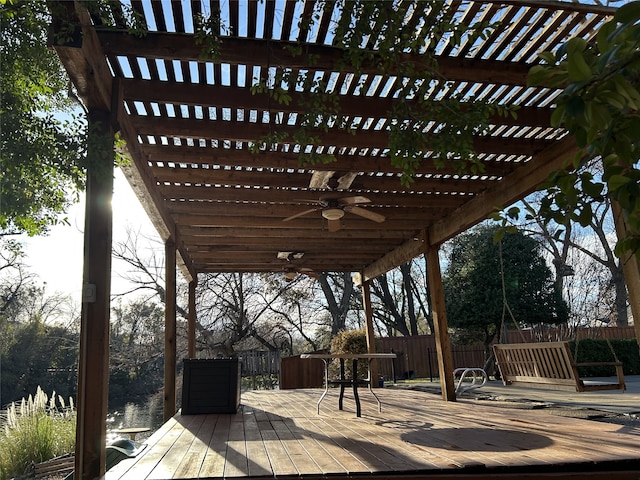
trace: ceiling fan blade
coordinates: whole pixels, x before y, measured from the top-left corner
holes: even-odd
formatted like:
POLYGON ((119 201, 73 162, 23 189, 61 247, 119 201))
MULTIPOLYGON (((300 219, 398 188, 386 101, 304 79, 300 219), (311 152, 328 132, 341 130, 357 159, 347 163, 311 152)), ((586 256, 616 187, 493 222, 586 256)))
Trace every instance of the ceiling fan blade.
POLYGON ((385 216, 377 213, 370 210, 355 206, 349 206, 345 208, 345 210, 352 213, 375 222, 381 223, 385 221, 385 216))
POLYGON ((332 178, 336 171, 313 171, 312 177, 310 181, 309 188, 318 189, 325 189, 329 188, 328 182, 332 178))
POLYGON ((368 198, 363 196, 353 196, 351 197, 343 197, 338 199, 339 202, 344 205, 351 205, 363 203, 369 203, 372 201, 368 198))
POLYGON ((348 172, 341 176, 338 180, 338 187, 336 187, 340 190, 348 190, 350 187, 355 178, 357 177, 358 173, 356 172, 348 172))
POLYGON ((319 207, 316 208, 310 209, 296 214, 291 216, 284 219, 282 220, 286 222, 305 215, 322 209, 319 207))
POLYGON ((298 271, 300 274, 304 274, 312 278, 318 278, 319 275, 313 270, 309 268, 306 268, 302 267, 304 268, 299 268, 298 271))
POLYGON ((338 220, 328 220, 328 231, 331 232, 335 232, 341 229, 341 223, 340 219, 336 219, 338 220))

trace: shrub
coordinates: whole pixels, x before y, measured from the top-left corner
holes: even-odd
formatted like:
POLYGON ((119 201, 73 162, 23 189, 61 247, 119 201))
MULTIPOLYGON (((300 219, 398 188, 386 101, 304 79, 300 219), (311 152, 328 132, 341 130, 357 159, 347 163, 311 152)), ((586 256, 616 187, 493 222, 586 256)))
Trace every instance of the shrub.
POLYGON ((623 370, 626 375, 636 375, 640 374, 640 350, 636 339, 618 339, 610 341, 618 358, 623 364, 623 370))
POLYGON ((19 475, 25 474, 33 463, 39 463, 74 450, 76 417, 72 399, 69 405, 65 405, 64 399, 53 392, 51 399, 38 387, 35 396, 29 395, 28 399, 23 398, 20 403, 14 402, 7 409, 0 428, 0 479, 4 480, 19 475))
MULTIPOLYGON (((577 342, 571 341, 571 347, 576 363, 587 362, 605 362, 614 361, 616 356, 623 364, 623 370, 625 375, 640 374, 640 352, 636 339, 610 340, 583 339, 577 342), (615 353, 615 358, 611 350, 612 347, 615 353)), ((610 376, 615 375, 615 371, 614 367, 602 366, 596 367, 581 367, 579 370, 582 376, 590 377, 599 376, 610 376)))
MULTIPOLYGON (((357 330, 342 330, 331 339, 330 350, 332 354, 341 353, 367 353, 366 331, 362 329, 357 330)), ((330 373, 333 378, 339 378, 339 360, 335 359, 330 366, 330 373)), ((364 361, 359 363, 358 367, 359 375, 362 379, 366 377, 368 370, 368 365, 364 361)), ((345 361, 345 368, 347 377, 351 377, 351 361, 345 361)))

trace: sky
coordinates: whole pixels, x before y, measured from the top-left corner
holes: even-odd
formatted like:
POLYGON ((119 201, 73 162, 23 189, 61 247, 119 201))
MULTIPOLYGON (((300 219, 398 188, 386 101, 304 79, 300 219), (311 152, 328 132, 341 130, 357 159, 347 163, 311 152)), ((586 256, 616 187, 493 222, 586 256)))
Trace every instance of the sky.
MULTIPOLYGON (((25 263, 29 266, 28 271, 37 274, 40 282, 46 282, 46 294, 69 294, 80 303, 81 297, 84 239, 84 219, 85 207, 84 192, 81 196, 81 202, 72 206, 66 215, 71 225, 59 225, 52 227, 48 236, 32 237, 21 237, 26 255, 25 263)), ((113 210, 113 243, 126 240, 127 228, 151 237, 159 239, 156 231, 132 189, 120 169, 116 169, 114 181, 113 210)), ((120 278, 120 274, 125 272, 125 264, 114 261, 112 265, 112 293, 118 293, 126 289, 129 284, 120 278)))

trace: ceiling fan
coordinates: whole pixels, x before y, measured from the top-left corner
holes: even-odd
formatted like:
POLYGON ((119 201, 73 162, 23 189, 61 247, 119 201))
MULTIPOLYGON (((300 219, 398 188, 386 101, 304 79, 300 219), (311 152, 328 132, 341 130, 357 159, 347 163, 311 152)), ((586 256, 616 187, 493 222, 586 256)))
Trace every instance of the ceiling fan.
MULTIPOLYGON (((294 280, 298 274, 304 274, 308 276, 313 278, 317 278, 318 274, 312 269, 304 267, 301 267, 290 264, 283 268, 285 279, 288 283, 294 280)), ((285 260, 290 263, 295 260, 300 260, 304 256, 304 252, 296 251, 297 252, 289 251, 281 251, 277 253, 277 259, 285 260)))
POLYGON ((313 270, 309 268, 301 267, 285 267, 284 272, 285 282, 291 282, 296 278, 298 274, 303 274, 308 276, 312 278, 318 278, 318 274, 313 270))
POLYGON ((339 177, 335 178, 337 172, 333 171, 314 171, 308 188, 317 189, 327 189, 348 190, 358 174, 357 172, 350 172, 342 173, 339 177))
POLYGON ((328 221, 328 231, 333 232, 337 231, 341 228, 340 220, 344 215, 346 211, 375 222, 380 223, 385 222, 385 216, 358 206, 360 204, 369 203, 370 201, 367 197, 361 196, 350 196, 348 197, 322 197, 316 202, 319 206, 299 213, 286 218, 282 221, 289 221, 313 212, 320 211, 323 218, 328 221))

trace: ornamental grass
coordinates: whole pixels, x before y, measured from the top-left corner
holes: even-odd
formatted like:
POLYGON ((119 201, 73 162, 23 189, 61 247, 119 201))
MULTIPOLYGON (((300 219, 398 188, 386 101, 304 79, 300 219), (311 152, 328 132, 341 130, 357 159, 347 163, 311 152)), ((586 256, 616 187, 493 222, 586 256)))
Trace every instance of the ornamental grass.
POLYGON ((50 398, 38 387, 35 396, 29 395, 28 399, 23 398, 21 402, 12 402, 0 418, 0 479, 3 480, 27 474, 33 465, 56 457, 74 451, 75 441, 76 415, 73 401, 70 397, 68 405, 61 396, 56 396, 54 391, 50 398))

